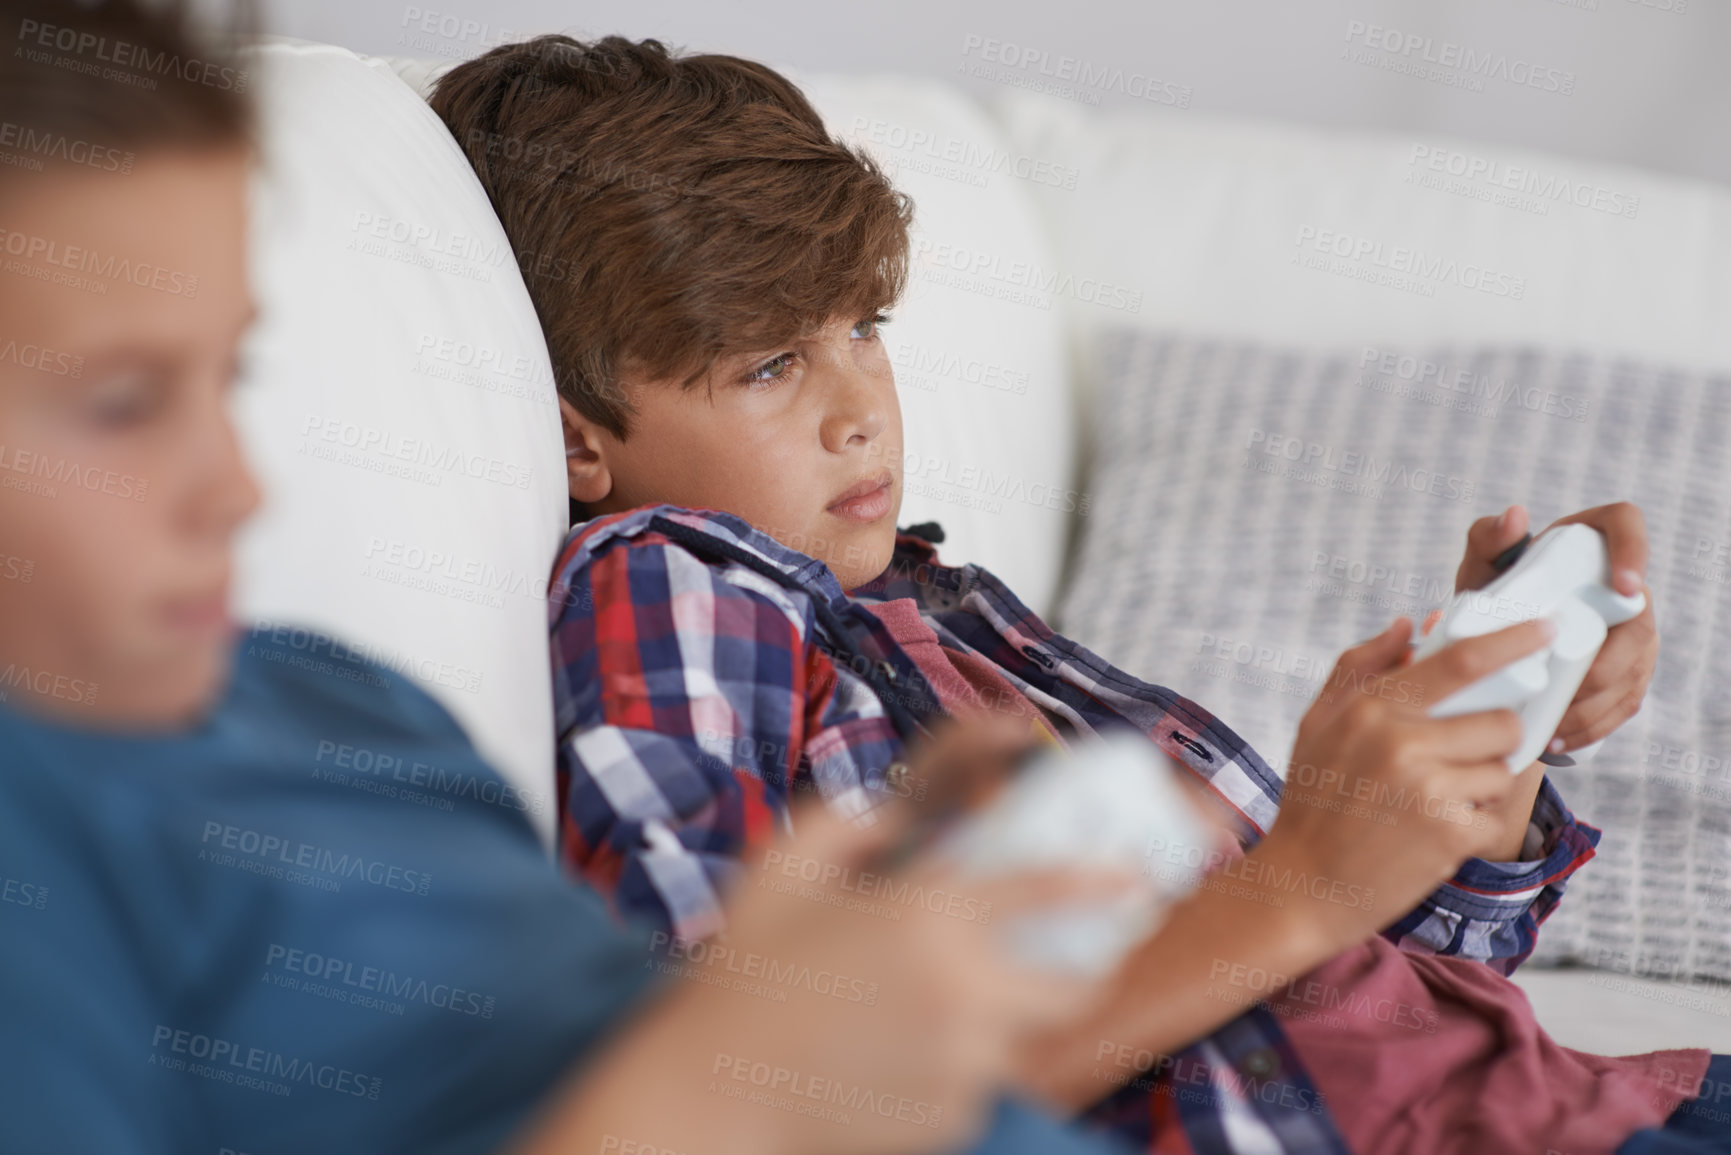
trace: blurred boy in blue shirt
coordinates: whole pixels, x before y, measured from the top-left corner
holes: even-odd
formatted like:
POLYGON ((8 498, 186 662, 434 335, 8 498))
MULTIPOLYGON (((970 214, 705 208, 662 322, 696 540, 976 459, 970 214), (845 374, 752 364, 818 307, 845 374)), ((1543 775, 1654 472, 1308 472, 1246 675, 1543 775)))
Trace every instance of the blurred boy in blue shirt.
MULTIPOLYGON (((482 1152, 518 1139, 524 1151, 850 1152, 952 1150, 988 1128, 989 1151, 1093 1150, 1034 1114, 992 1102, 1018 1032, 1077 1008, 1085 992, 1007 967, 976 924, 938 917, 891 925, 753 889, 732 910, 740 948, 806 968, 847 967, 878 985, 870 1009, 798 988, 773 1007, 697 981, 642 999, 655 969, 638 936, 613 924, 592 894, 561 880, 519 812, 467 792, 438 813, 340 785, 312 772, 331 743, 439 766, 454 780, 495 780, 447 713, 408 682, 337 656, 338 675, 306 665, 286 631, 236 637, 227 613, 231 537, 259 500, 224 410, 239 340, 253 316, 244 255, 250 129, 243 75, 189 37, 180 20, 133 1, 2 0, 17 49, 0 57, 0 119, 45 158, 40 170, 0 174, 7 276, 0 277, 0 881, 0 1124, 7 1152, 482 1152), (776 1089, 844 1086, 863 1108, 846 1117, 755 1102, 759 1069, 776 1089), (124 155, 124 172, 80 159, 124 155)), ((869 829, 817 819, 795 844, 802 854, 850 864, 880 851, 896 822, 869 829)), ((933 756, 1000 757, 985 737, 933 756)))

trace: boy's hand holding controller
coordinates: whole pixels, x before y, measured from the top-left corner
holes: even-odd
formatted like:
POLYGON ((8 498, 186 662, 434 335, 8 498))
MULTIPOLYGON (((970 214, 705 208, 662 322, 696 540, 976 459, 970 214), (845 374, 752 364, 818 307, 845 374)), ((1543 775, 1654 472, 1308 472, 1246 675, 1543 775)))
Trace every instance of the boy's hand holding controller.
POLYGON ((1411 908, 1502 833, 1490 816, 1517 785, 1503 760, 1522 742, 1522 726, 1513 710, 1492 710, 1432 719, 1429 706, 1551 643, 1556 629, 1549 621, 1533 620, 1461 640, 1423 659, 1408 662, 1409 619, 1399 618, 1381 634, 1343 653, 1318 697, 1300 724, 1278 816, 1258 852, 1275 861, 1350 886, 1374 887, 1376 910, 1325 902, 1311 903, 1314 925, 1337 950, 1353 946, 1411 908))
MULTIPOLYGON (((1509 767, 1519 774, 1515 787, 1499 806, 1487 811, 1492 837, 1478 853, 1489 860, 1511 861, 1529 858, 1534 848, 1524 846, 1528 821, 1545 772, 1539 761, 1562 767, 1592 758, 1605 737, 1639 709, 1655 667, 1659 645, 1651 597, 1643 578, 1649 552, 1640 508, 1627 502, 1584 510, 1558 520, 1536 539, 1528 533, 1528 512, 1518 505, 1473 523, 1456 581, 1457 603, 1467 591, 1483 591, 1490 602, 1449 607, 1451 632, 1483 628, 1482 611, 1513 614, 1524 601, 1537 599, 1565 612, 1560 619, 1570 626, 1546 662, 1530 659, 1455 701, 1432 706, 1441 713, 1474 707, 1472 697, 1482 693, 1519 710, 1526 722, 1526 742, 1509 767), (1562 526, 1577 535, 1597 530, 1595 537, 1565 543, 1554 540, 1562 526), (1591 651, 1597 646, 1583 677, 1579 657, 1591 651), (1547 543, 1544 551, 1535 551, 1533 542, 1547 543), (1567 684, 1578 676, 1579 684, 1571 691, 1567 684)), ((1426 643, 1437 644, 1445 640, 1434 628, 1426 643)))
MULTIPOLYGON (((726 1128, 717 1130, 715 1113, 702 1113, 706 1130, 671 1148, 717 1152, 908 1152, 958 1149, 980 1129, 997 1092, 1012 1071, 1018 1041, 1087 1012, 1104 992, 1103 984, 1028 963, 1003 938, 1003 925, 1034 912, 1111 901, 1135 889, 1134 876, 1106 870, 1038 868, 990 879, 968 878, 937 849, 914 804, 894 801, 873 811, 876 821, 857 824, 818 804, 796 811, 795 833, 745 865, 728 894, 727 966, 670 959, 685 974, 649 1013, 648 1020, 586 1085, 586 1096, 633 1095, 639 1089, 611 1072, 655 1066, 654 1082, 684 1084, 693 1099, 734 1110, 726 1128), (813 1112, 801 1133, 773 1103, 817 1094, 829 1085, 868 1088, 877 1099, 907 1106, 896 1114, 854 1111, 846 1127, 813 1112), (736 989, 730 968, 778 998, 736 989)), ((919 781, 964 783, 960 805, 977 803, 1028 745, 1026 727, 974 721, 940 727, 931 742, 909 752, 909 770, 919 781)))
MULTIPOLYGON (((1605 640, 1558 725, 1547 751, 1553 756, 1594 746, 1637 712, 1653 675, 1659 649, 1651 592, 1643 581, 1648 559, 1648 545, 1643 516, 1638 506, 1625 502, 1592 508, 1558 519, 1550 528, 1574 523, 1589 526, 1603 534, 1612 592, 1628 597, 1644 596, 1646 606, 1632 619, 1611 626, 1605 640)), ((1528 530, 1528 512, 1517 504, 1498 516, 1479 519, 1468 529, 1466 553, 1457 572, 1455 591, 1480 590, 1500 575, 1495 559, 1522 541, 1528 530)))
MULTIPOLYGON (((1605 535, 1611 587, 1598 591, 1591 547, 1593 539, 1565 543, 1555 534, 1545 545, 1565 548, 1528 557, 1524 572, 1507 575, 1543 599, 1580 586, 1580 597, 1558 597, 1558 611, 1482 634, 1487 621, 1463 625, 1462 635, 1405 654, 1410 624, 1400 618, 1379 636, 1344 654, 1331 679, 1300 726, 1281 810, 1268 840, 1329 877, 1375 882, 1391 913, 1405 912, 1470 857, 1517 859, 1543 769, 1523 759, 1535 744, 1515 710, 1473 700, 1485 688, 1500 689, 1521 660, 1541 663, 1556 641, 1548 668, 1553 677, 1578 675, 1563 650, 1597 640, 1591 628, 1609 628, 1557 731, 1566 744, 1595 743, 1639 707, 1658 648, 1641 573, 1647 553, 1639 509, 1625 503, 1581 512, 1553 525, 1578 525, 1605 535), (1353 814, 1357 831, 1331 820, 1353 814)), ((1457 579, 1457 593, 1482 588, 1508 571, 1507 554, 1525 535, 1525 510, 1514 506, 1502 516, 1475 522, 1457 579)), ((1356 941, 1366 932, 1347 910, 1331 920, 1356 941)), ((1451 607, 1462 624, 1474 606, 1451 607)))
POLYGON ((1506 764, 1518 774, 1538 759, 1557 756, 1563 743, 1553 738, 1562 718, 1613 627, 1627 623, 1646 611, 1645 594, 1623 595, 1611 588, 1604 537, 1590 526, 1570 524, 1553 527, 1534 539, 1523 539, 1514 549, 1522 551, 1511 567, 1483 589, 1457 593, 1446 610, 1435 615, 1436 625, 1416 648, 1415 657, 1423 658, 1465 637, 1479 635, 1508 622, 1543 617, 1557 625, 1558 637, 1547 650, 1519 661, 1431 707, 1433 718, 1501 707, 1515 708, 1522 717, 1524 739, 1506 764))
POLYGON ((1435 720, 1426 713, 1431 704, 1549 643, 1550 623, 1528 622, 1462 641, 1426 659, 1408 663, 1409 619, 1399 619, 1380 635, 1344 652, 1299 728, 1280 809, 1269 833, 1247 852, 1224 885, 1204 885, 1166 912, 1158 930, 1132 953, 1113 981, 1113 997, 1079 1026, 1053 1032, 1025 1051, 1022 1084, 1058 1106, 1076 1108, 1101 1096, 1101 1055, 1170 1056, 1272 991, 1248 986, 1234 975, 1297 976, 1363 941, 1415 906, 1480 850, 1490 824, 1479 810, 1504 800, 1516 783, 1501 760, 1520 744, 1521 726, 1513 711, 1497 710, 1435 720))
MULTIPOLYGON (((1295 976, 1362 942, 1421 901, 1473 856, 1513 859, 1525 833, 1540 770, 1513 777, 1506 763, 1525 737, 1520 717, 1509 708, 1432 718, 1434 705, 1552 644, 1558 632, 1541 618, 1467 637, 1416 660, 1408 649, 1412 622, 1399 618, 1380 635, 1344 653, 1300 726, 1280 810, 1267 836, 1249 851, 1228 886, 1205 886, 1171 909, 1157 932, 1133 952, 1114 980, 1112 995, 1082 1022, 1052 1032, 1024 1050, 1020 1081, 1058 1107, 1077 1108, 1100 1097, 1102 1056, 1144 1065, 1187 1044, 1240 1012, 1248 992, 1237 973, 1295 976), (1287 886, 1289 879, 1321 880, 1326 885, 1287 886)), ((1635 618, 1613 627, 1559 731, 1571 743, 1596 740, 1633 712, 1650 676, 1655 648, 1650 601, 1635 618)), ((1618 504, 1567 517, 1605 533, 1616 595, 1640 593, 1647 546, 1638 509, 1618 504)), ((1524 510, 1474 525, 1456 591, 1479 588, 1499 573, 1492 561, 1524 534, 1524 510)))

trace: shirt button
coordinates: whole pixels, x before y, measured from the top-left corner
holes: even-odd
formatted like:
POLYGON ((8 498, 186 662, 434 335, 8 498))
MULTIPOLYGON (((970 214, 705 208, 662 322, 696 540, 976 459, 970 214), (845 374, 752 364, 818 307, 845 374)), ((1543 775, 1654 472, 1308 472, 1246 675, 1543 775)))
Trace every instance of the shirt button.
POLYGON ((877 664, 877 669, 887 682, 891 685, 896 685, 898 678, 897 673, 893 665, 887 660, 880 660, 877 664))
POLYGON ((886 781, 890 786, 899 790, 904 786, 907 780, 909 769, 905 763, 897 761, 889 765, 886 774, 886 781))
POLYGON ((1265 1080, 1277 1073, 1280 1067, 1280 1059, 1273 1049, 1265 1047, 1248 1052, 1239 1062, 1238 1067, 1241 1074, 1248 1078, 1256 1080, 1265 1080))

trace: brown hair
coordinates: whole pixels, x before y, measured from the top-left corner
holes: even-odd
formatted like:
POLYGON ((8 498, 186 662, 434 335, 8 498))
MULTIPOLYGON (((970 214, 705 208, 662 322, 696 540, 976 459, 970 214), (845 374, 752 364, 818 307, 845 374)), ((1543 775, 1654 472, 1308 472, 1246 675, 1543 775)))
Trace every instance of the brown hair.
POLYGON ((678 379, 688 389, 709 374, 718 359, 810 334, 836 317, 864 319, 898 300, 906 281, 912 204, 867 155, 833 138, 798 87, 762 64, 726 55, 676 55, 653 38, 637 44, 615 35, 588 44, 552 35, 501 47, 456 67, 440 79, 431 101, 474 166, 505 228, 546 334, 560 393, 583 414, 623 439, 631 410, 620 382, 626 374, 678 379))
POLYGON ((0 32, 10 49, 0 53, 0 127, 16 168, 39 169, 69 163, 111 171, 130 171, 133 150, 220 147, 250 143, 254 123, 247 74, 231 57, 233 46, 256 27, 256 11, 250 2, 229 6, 226 22, 203 35, 194 32, 188 0, 96 0, 0 0, 0 32))

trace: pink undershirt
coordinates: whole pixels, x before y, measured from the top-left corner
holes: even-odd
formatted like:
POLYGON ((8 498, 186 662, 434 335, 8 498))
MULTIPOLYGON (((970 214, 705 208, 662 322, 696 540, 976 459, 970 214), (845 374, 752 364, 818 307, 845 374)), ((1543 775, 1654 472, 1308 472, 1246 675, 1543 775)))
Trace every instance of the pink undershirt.
MULTIPOLYGON (((1609 1155, 1637 1129, 1659 1126, 1684 1100, 1693 1098, 1711 1057, 1705 1048, 1606 1058, 1562 1047, 1538 1026, 1524 991, 1481 963, 1456 957, 1422 955, 1375 936, 1327 961, 1267 1001, 1304 1062, 1350 1147, 1363 1155, 1473 1155, 1495 1151, 1558 1151, 1573 1155, 1609 1155)), ((1041 714, 985 657, 945 650, 910 598, 862 605, 878 618, 930 683, 946 713, 964 714, 981 710, 981 701, 1024 704, 1034 718, 1041 714)))
POLYGON ((1038 722, 1043 730, 1051 732, 1043 714, 992 662, 977 653, 944 650, 934 631, 922 620, 916 603, 910 597, 883 602, 858 603, 877 617, 932 687, 944 711, 953 716, 964 716, 992 710, 1017 713, 1038 722))
POLYGON ((1376 936, 1315 968, 1270 1002, 1353 1150, 1368 1155, 1554 1150, 1572 1155, 1609 1155, 1637 1129, 1660 1126, 1683 1100, 1693 1098, 1711 1057, 1706 1049, 1669 1050, 1622 1057, 1602 1057, 1562 1047, 1538 1026, 1524 991, 1483 964, 1453 956, 1419 955, 1376 936))

